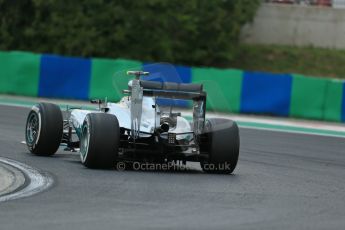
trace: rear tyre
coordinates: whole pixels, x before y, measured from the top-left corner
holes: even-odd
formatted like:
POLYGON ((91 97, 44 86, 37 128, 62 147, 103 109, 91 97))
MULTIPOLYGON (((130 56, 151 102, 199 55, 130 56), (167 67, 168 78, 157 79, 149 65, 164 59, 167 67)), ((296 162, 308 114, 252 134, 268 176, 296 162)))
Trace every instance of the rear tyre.
POLYGON ((58 149, 60 145, 63 133, 63 117, 60 109, 57 105, 49 103, 40 103, 34 106, 33 106, 27 117, 25 137, 27 146, 30 152, 37 155, 44 156, 50 156, 54 154, 58 149))
POLYGON ((81 132, 80 147, 80 153, 81 161, 83 165, 89 168, 111 168, 115 167, 116 162, 118 154, 119 143, 120 137, 120 130, 118 121, 116 116, 108 114, 102 113, 91 113, 86 116, 83 124, 81 132))
POLYGON ((207 142, 201 144, 201 152, 208 152, 208 159, 200 162, 201 167, 205 172, 210 173, 216 173, 229 174, 233 172, 236 167, 238 161, 240 141, 239 136, 239 130, 237 124, 232 120, 216 118, 207 120, 205 126, 205 134, 203 134, 207 142))

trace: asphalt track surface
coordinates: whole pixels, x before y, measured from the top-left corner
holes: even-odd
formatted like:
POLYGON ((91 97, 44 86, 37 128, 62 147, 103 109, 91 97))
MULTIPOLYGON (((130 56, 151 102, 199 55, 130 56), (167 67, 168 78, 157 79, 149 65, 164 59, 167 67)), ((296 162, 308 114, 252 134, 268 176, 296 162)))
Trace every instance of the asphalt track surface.
POLYGON ((203 229, 345 229, 345 139, 340 138, 316 136, 248 129, 240 129, 241 147, 239 163, 234 175, 211 175, 203 173, 197 164, 188 164, 192 169, 183 172, 167 171, 133 171, 93 170, 87 169, 80 164, 78 155, 60 151, 53 157, 39 157, 31 155, 23 144, 19 143, 24 140, 24 128, 28 108, 0 106, 0 156, 16 160, 46 172, 54 178, 54 185, 48 190, 30 197, 0 203, 0 230, 40 229, 203 229))

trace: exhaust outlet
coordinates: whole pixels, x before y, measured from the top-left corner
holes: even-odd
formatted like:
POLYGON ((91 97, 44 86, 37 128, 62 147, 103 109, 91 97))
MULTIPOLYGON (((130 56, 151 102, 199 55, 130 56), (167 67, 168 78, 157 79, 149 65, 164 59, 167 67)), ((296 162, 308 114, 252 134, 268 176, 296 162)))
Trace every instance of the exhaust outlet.
POLYGON ((161 124, 160 127, 161 132, 168 132, 170 127, 168 123, 166 122, 165 122, 161 124))

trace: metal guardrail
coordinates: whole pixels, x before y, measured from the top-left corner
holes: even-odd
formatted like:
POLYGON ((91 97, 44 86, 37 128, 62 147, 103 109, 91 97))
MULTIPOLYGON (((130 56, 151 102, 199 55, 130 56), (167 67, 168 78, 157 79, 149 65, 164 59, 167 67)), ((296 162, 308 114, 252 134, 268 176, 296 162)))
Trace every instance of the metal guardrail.
POLYGON ((341 8, 345 9, 345 0, 333 0, 332 3, 333 7, 336 8, 341 8))
POLYGON ((264 0, 264 2, 268 3, 272 3, 291 4, 305 5, 312 6, 320 6, 333 7, 337 8, 337 6, 342 5, 345 7, 345 0, 264 0))

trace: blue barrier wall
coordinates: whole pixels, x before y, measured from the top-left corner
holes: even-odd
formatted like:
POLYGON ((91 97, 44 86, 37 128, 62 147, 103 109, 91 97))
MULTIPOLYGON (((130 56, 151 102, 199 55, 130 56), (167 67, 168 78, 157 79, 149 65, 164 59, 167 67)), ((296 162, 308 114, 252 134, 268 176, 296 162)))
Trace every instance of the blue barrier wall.
POLYGON ((54 55, 42 55, 41 58, 40 74, 38 94, 41 97, 65 98, 80 99, 89 99, 89 89, 91 73, 91 60, 89 59, 76 58, 56 56, 54 55))
POLYGON ((280 116, 289 116, 290 101, 292 81, 292 76, 285 74, 273 74, 257 72, 244 72, 242 84, 241 107, 240 111, 243 113, 270 114, 280 116))

